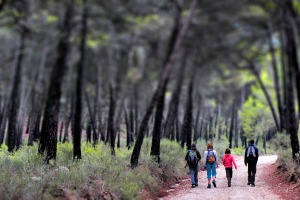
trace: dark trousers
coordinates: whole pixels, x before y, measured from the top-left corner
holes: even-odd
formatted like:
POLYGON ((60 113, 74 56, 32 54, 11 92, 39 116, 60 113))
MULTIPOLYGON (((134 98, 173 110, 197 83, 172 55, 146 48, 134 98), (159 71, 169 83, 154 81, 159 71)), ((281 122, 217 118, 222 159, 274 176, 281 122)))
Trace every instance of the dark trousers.
POLYGON ((232 173, 232 168, 225 168, 226 172, 226 176, 228 181, 228 186, 231 186, 231 182, 233 171, 232 173))
POLYGON ((256 164, 254 164, 248 163, 248 183, 252 184, 253 185, 255 184, 255 180, 256 168, 256 164))

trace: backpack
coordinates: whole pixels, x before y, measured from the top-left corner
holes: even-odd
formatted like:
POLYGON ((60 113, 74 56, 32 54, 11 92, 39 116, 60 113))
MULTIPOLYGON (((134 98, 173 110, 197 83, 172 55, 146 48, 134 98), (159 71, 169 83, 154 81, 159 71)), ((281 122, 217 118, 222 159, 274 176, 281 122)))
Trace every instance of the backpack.
POLYGON ((248 152, 247 158, 248 157, 256 157, 255 153, 255 149, 254 146, 249 146, 248 149, 249 147, 248 152))
POLYGON ((191 150, 188 151, 188 156, 187 163, 189 167, 193 167, 197 166, 198 162, 199 159, 198 159, 195 151, 191 150))
POLYGON ((216 160, 213 150, 208 150, 207 157, 206 158, 206 162, 210 164, 216 163, 215 162, 216 160))

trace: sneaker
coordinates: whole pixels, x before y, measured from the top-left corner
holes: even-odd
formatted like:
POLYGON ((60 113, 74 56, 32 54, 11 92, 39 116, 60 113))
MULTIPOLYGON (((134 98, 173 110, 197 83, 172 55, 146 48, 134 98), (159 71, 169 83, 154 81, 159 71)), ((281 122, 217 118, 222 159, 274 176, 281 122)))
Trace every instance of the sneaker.
POLYGON ((228 184, 228 187, 231 187, 231 184, 228 184))
POLYGON ((207 188, 211 188, 211 184, 208 184, 207 188))
POLYGON ((251 185, 250 181, 249 183, 248 181, 247 185, 251 185))
POLYGON ((214 187, 216 187, 216 181, 214 179, 212 182, 214 187))
POLYGON ((198 187, 198 184, 195 184, 195 187, 198 187))
POLYGON ((190 187, 192 188, 195 188, 196 186, 194 184, 190 187))
POLYGON ((251 187, 255 187, 255 184, 251 184, 251 187))

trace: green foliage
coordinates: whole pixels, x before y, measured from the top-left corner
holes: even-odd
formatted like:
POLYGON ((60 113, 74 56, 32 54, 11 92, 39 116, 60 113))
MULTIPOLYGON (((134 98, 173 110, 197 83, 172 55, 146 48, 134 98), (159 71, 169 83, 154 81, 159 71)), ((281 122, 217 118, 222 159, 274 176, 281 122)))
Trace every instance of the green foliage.
POLYGON ((129 15, 126 17, 126 21, 127 21, 134 24, 135 27, 139 29, 148 28, 154 28, 153 24, 157 22, 159 19, 159 15, 157 14, 151 14, 144 16, 140 16, 134 17, 129 15))
POLYGON ((48 199, 60 189, 66 189, 74 193, 84 191, 85 185, 97 184, 97 191, 100 193, 108 189, 114 194, 124 199, 139 199, 139 194, 142 189, 147 188, 152 192, 157 192, 161 187, 163 182, 184 175, 183 163, 184 153, 177 143, 166 140, 162 140, 161 145, 161 163, 158 164, 149 156, 151 140, 147 137, 143 146, 141 155, 140 164, 137 168, 131 169, 129 163, 131 151, 124 149, 116 149, 116 156, 111 156, 110 152, 110 147, 100 144, 95 148, 88 144, 83 143, 82 148, 83 160, 72 161, 73 151, 71 143, 58 144, 57 160, 49 165, 44 165, 43 159, 38 153, 38 144, 31 147, 25 146, 13 154, 7 153, 7 146, 1 146, 0 153, 1 158, 0 163, 1 170, 0 175, 0 180, 1 184, 0 188, 1 198, 6 199, 18 198, 25 199, 48 199))
POLYGON ((245 148, 242 148, 241 147, 237 148, 231 149, 231 154, 234 155, 244 156, 245 152, 245 148))
POLYGON ((89 34, 87 40, 87 46, 91 48, 96 48, 98 46, 107 46, 109 41, 109 35, 105 33, 100 33, 102 34, 97 34, 97 36, 96 36, 89 34))
POLYGON ((52 23, 57 22, 58 21, 58 17, 56 15, 48 14, 47 17, 47 22, 52 23))

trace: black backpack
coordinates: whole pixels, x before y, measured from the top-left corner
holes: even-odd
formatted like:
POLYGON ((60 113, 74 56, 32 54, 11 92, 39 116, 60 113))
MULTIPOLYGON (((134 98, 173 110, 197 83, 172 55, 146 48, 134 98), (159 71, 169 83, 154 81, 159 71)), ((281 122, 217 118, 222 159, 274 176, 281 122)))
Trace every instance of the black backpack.
POLYGON ((189 167, 194 167, 198 165, 199 158, 198 160, 197 155, 195 151, 191 150, 188 151, 188 156, 187 163, 189 167))

